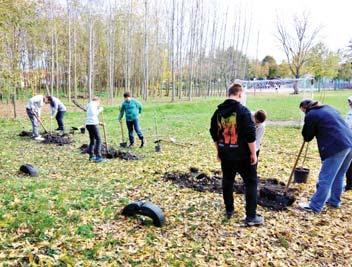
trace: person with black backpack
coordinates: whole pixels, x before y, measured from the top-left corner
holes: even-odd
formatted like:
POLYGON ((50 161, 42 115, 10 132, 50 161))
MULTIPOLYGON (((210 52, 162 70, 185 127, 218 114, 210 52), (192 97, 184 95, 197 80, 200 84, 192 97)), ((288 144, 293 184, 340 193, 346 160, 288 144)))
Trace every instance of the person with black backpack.
POLYGON ((246 214, 245 223, 248 226, 256 226, 264 224, 264 218, 256 213, 257 205, 257 189, 258 181, 256 169, 257 158, 256 151, 256 134, 255 125, 251 117, 251 112, 244 106, 240 102, 243 91, 241 84, 236 83, 231 85, 228 91, 228 99, 218 106, 211 119, 210 133, 216 147, 218 158, 221 163, 221 167, 223 174, 222 184, 223 190, 223 197, 225 205, 227 219, 230 219, 234 212, 233 186, 236 173, 239 173, 243 179, 245 187, 246 214))

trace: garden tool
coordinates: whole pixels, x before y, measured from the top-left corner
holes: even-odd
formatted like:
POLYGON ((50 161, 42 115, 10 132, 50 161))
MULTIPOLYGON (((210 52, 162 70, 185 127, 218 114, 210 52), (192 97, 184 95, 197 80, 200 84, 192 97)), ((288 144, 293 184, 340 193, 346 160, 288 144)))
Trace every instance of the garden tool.
MULTIPOLYGON (((285 189, 285 195, 287 194, 289 187, 292 181, 293 175, 296 168, 299 160, 300 158, 306 143, 304 140, 303 142, 300 149, 297 157, 294 164, 292 169, 291 172, 288 182, 285 189)), ((308 149, 306 151, 306 155, 308 150, 308 149)), ((306 147, 308 148, 308 146, 306 147)), ((305 162, 305 159, 304 160, 305 162)))
POLYGON ((123 124, 121 120, 120 121, 120 126, 121 130, 122 142, 120 143, 120 147, 125 148, 127 147, 127 142, 125 140, 124 133, 123 124))
POLYGON ((37 115, 37 113, 36 115, 33 111, 33 115, 38 121, 44 130, 45 133, 48 133, 48 131, 42 122, 37 115))
POLYGON ((50 116, 50 135, 52 132, 52 116, 50 116))
POLYGON ((102 122, 101 126, 102 124, 104 137, 106 148, 107 154, 109 150, 108 149, 107 135, 106 130, 106 126, 105 126, 103 113, 101 113, 102 122))

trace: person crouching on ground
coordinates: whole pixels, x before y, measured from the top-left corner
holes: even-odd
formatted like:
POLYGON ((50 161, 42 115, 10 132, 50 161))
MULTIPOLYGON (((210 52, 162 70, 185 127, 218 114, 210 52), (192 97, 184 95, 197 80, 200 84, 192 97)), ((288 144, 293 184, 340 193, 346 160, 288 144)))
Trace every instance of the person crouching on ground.
POLYGON ((257 161, 259 160, 258 158, 259 156, 261 144, 264 135, 265 129, 265 125, 266 115, 265 111, 261 110, 255 111, 257 112, 252 113, 252 121, 254 122, 256 131, 256 149, 257 161))
POLYGON ((44 140, 39 133, 39 124, 41 120, 41 109, 44 105, 44 103, 48 100, 42 95, 36 95, 29 99, 26 106, 26 112, 32 124, 32 136, 35 140, 39 141, 43 141, 44 140))
POLYGON ((125 113, 126 115, 126 122, 128 130, 129 136, 129 140, 130 142, 129 147, 133 147, 134 143, 134 132, 135 130, 141 142, 140 147, 141 149, 144 145, 144 138, 139 123, 138 115, 142 112, 142 104, 133 98, 132 98, 129 92, 125 92, 123 96, 124 96, 124 101, 121 106, 120 112, 118 118, 118 122, 119 120, 120 124, 123 117, 125 113))
POLYGON ((302 133, 305 142, 309 142, 316 136, 322 164, 315 192, 309 203, 299 203, 299 207, 304 210, 318 213, 322 210, 325 204, 334 208, 339 208, 341 201, 340 197, 343 191, 344 181, 344 177, 349 166, 352 160, 352 132, 340 115, 337 110, 327 105, 321 105, 316 101, 308 99, 300 103, 299 107, 305 114, 305 118, 302 133))
POLYGON ((255 125, 252 120, 250 111, 240 103, 243 91, 241 84, 232 84, 228 90, 228 99, 218 106, 211 119, 210 133, 216 147, 223 174, 222 184, 223 190, 223 197, 225 205, 227 219, 231 218, 234 212, 233 186, 236 173, 238 173, 242 176, 245 186, 246 213, 245 224, 249 226, 259 225, 263 224, 264 220, 262 216, 256 214, 257 204, 257 175, 255 166, 257 162, 256 149, 255 125))
MULTIPOLYGON (((352 190, 352 163, 351 163, 346 173, 346 185, 345 190, 352 190)), ((351 95, 348 99, 349 111, 346 118, 346 122, 349 128, 352 130, 352 97, 351 95)))
POLYGON ((47 103, 50 105, 51 109, 51 118, 53 118, 55 117, 59 128, 55 129, 61 133, 64 133, 64 123, 63 121, 66 110, 67 110, 65 106, 58 98, 51 96, 47 96, 46 99, 47 99, 47 103))
POLYGON ((103 111, 103 109, 100 105, 100 100, 98 97, 94 97, 87 107, 86 129, 88 130, 90 141, 88 149, 89 159, 91 161, 93 161, 97 163, 104 161, 102 157, 101 150, 101 139, 99 129, 99 124, 100 126, 98 115, 99 117, 99 113, 103 111))

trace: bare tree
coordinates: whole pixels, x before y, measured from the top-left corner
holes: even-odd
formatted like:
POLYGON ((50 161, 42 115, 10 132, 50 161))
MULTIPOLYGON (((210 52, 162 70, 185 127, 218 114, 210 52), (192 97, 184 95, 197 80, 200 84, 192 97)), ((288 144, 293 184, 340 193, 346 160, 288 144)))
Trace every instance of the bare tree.
POLYGON ((171 25, 171 45, 170 49, 171 55, 171 76, 172 90, 172 94, 171 101, 174 102, 175 100, 175 90, 176 92, 175 83, 175 8, 176 10, 175 4, 175 0, 172 0, 172 6, 171 25))
POLYGON ((67 0, 67 4, 68 20, 68 72, 68 98, 70 102, 71 100, 71 71, 72 53, 71 34, 71 7, 70 0, 67 0))
MULTIPOLYGON (((299 18, 296 14, 293 18, 294 30, 292 34, 287 27, 277 18, 277 37, 285 53, 289 67, 291 72, 296 78, 300 78, 302 69, 307 59, 307 55, 314 44, 320 31, 321 27, 312 28, 311 22, 308 14, 304 13, 299 18)), ((297 83, 294 86, 294 94, 299 94, 297 83)))
POLYGON ((148 55, 149 51, 148 32, 147 28, 148 10, 148 0, 145 0, 145 7, 144 26, 144 57, 143 55, 144 61, 144 69, 143 92, 143 99, 146 100, 147 100, 148 96, 149 76, 149 62, 148 55))

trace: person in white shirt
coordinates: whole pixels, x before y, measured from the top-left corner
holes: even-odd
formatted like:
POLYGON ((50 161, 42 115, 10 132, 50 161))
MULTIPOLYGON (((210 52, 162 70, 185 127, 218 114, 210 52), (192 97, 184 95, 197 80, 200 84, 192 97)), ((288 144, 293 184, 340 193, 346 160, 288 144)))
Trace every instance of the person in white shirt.
POLYGON ((98 97, 94 97, 90 103, 88 104, 86 113, 87 113, 86 123, 86 127, 88 131, 90 140, 90 143, 88 148, 89 160, 98 163, 104 161, 101 154, 101 139, 99 131, 99 124, 101 124, 98 117, 99 113, 103 111, 103 109, 100 105, 100 100, 98 97))
POLYGON ((65 113, 67 110, 65 106, 58 98, 51 96, 47 96, 47 101, 51 108, 51 118, 55 118, 57 122, 58 126, 57 131, 64 132, 64 124, 63 120, 65 113))
MULTIPOLYGON (((349 128, 352 130, 352 97, 351 95, 348 99, 349 110, 346 117, 346 122, 349 128)), ((349 168, 346 173, 346 183, 345 190, 352 190, 352 162, 349 168)))
POLYGON ((47 100, 47 98, 42 95, 36 95, 29 99, 26 106, 26 111, 29 118, 32 124, 32 136, 35 140, 40 141, 45 140, 40 136, 39 131, 39 123, 41 119, 41 109, 44 105, 44 104, 47 100))
POLYGON ((257 158, 259 157, 260 149, 262 140, 264 135, 265 129, 265 125, 266 115, 265 111, 261 110, 259 110, 253 113, 252 111, 252 119, 255 124, 256 132, 256 150, 257 158))

